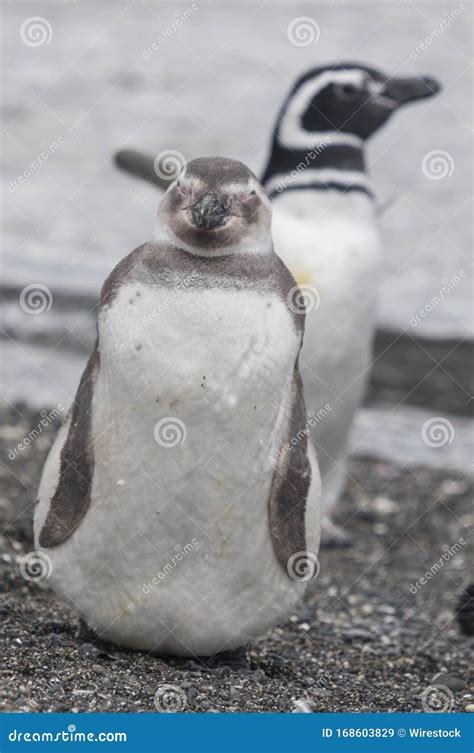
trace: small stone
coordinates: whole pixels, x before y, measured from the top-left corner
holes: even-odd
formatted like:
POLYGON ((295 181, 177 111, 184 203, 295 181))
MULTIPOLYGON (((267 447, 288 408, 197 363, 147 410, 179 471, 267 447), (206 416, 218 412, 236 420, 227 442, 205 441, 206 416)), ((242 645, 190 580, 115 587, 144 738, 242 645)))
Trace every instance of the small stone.
POLYGON ((462 480, 454 480, 448 479, 441 484, 440 489, 441 493, 447 496, 454 496, 464 494, 468 490, 468 486, 466 482, 462 480))
POLYGON ((372 501, 372 507, 378 514, 383 515, 388 515, 393 514, 398 511, 399 507, 398 503, 393 500, 383 496, 376 496, 372 501))
POLYGON ((466 712, 474 712, 474 704, 468 704, 465 708, 466 712))
POLYGON ((444 685, 449 689, 453 691, 458 691, 463 690, 466 686, 465 681, 460 678, 444 672, 439 672, 432 678, 431 685, 444 685))
POLYGON ((311 709, 306 699, 294 699, 293 703, 295 707, 292 713, 312 713, 311 709))
POLYGON ((359 642, 364 643, 373 641, 373 637, 368 630, 363 628, 359 628, 355 627, 345 631, 341 634, 344 640, 349 643, 355 642, 359 642))
POLYGON ((229 691, 229 700, 231 701, 235 701, 240 699, 241 695, 238 690, 234 687, 231 687, 229 691))
POLYGON ((189 702, 193 702, 198 696, 199 694, 198 690, 196 686, 192 684, 187 684, 187 687, 185 688, 187 696, 189 702))

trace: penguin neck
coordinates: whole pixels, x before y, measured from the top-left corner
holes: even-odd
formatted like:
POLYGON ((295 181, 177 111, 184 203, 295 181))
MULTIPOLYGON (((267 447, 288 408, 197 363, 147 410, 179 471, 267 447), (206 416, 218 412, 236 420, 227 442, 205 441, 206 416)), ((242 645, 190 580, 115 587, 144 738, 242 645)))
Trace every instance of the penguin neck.
POLYGON ((287 191, 334 191, 342 193, 356 191, 367 195, 369 199, 375 199, 375 194, 366 170, 364 154, 364 142, 359 139, 349 139, 341 138, 342 134, 327 132, 313 134, 315 144, 309 148, 289 148, 280 141, 277 132, 262 182, 271 199, 287 191))
POLYGON ((158 217, 151 240, 155 243, 162 243, 171 245, 184 251, 194 256, 204 259, 222 257, 233 255, 247 255, 258 256, 269 255, 273 253, 273 245, 270 232, 260 239, 254 239, 250 237, 246 237, 232 245, 225 246, 220 250, 213 249, 197 248, 189 245, 180 240, 164 222, 158 217))

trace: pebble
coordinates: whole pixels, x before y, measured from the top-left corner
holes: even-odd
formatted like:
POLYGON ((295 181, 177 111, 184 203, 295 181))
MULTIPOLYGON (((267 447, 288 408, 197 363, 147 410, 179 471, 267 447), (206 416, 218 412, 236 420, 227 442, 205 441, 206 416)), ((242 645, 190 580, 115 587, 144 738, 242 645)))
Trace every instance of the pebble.
POLYGON ((352 628, 341 633, 345 641, 350 643, 355 642, 360 642, 364 643, 373 641, 374 637, 371 635, 369 630, 365 628, 352 628))
POLYGON ((460 678, 444 672, 437 673, 432 679, 431 682, 434 685, 444 685, 449 689, 453 691, 458 691, 463 690, 466 686, 465 681, 460 678))
POLYGON ((393 514, 397 512, 399 508, 399 504, 395 501, 387 497, 383 496, 376 496, 372 501, 372 506, 375 511, 380 515, 388 515, 393 514))
POLYGON ((312 711, 308 703, 305 699, 295 699, 293 702, 295 708, 292 713, 312 713, 312 711))

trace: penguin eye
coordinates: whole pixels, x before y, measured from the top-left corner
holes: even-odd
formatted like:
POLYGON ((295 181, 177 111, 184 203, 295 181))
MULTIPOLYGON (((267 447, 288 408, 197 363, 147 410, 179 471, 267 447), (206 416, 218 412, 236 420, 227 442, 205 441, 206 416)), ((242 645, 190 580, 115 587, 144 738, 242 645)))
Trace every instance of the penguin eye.
POLYGON ((249 192, 243 192, 237 195, 237 199, 241 202, 245 202, 256 195, 256 192, 257 191, 253 190, 249 192))
POLYGON ((177 188, 179 192, 182 196, 186 196, 189 194, 189 190, 187 186, 183 184, 178 180, 177 184, 177 188))
POLYGON ((358 87, 350 83, 340 84, 335 87, 336 94, 340 99, 351 100, 355 99, 358 95, 359 91, 358 87))

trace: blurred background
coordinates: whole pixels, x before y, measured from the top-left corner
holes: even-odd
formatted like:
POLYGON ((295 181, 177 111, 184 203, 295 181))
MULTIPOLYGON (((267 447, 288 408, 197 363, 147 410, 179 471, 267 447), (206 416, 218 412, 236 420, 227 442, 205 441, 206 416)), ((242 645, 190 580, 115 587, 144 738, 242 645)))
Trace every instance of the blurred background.
POLYGON ((359 61, 396 75, 429 74, 442 81, 441 95, 405 108, 369 142, 368 162, 380 203, 386 280, 378 301, 380 330, 376 343, 375 367, 366 405, 353 429, 352 444, 359 451, 464 469, 468 463, 470 430, 463 417, 468 413, 472 291, 470 250, 472 173, 470 120, 472 77, 469 3, 461 3, 449 9, 439 2, 204 2, 185 5, 147 0, 95 3, 77 2, 4 4, 3 115, 3 196, 5 201, 2 257, 3 319, 1 341, 6 400, 41 407, 70 403, 95 332, 95 306, 101 283, 119 259, 151 235, 159 196, 155 189, 116 170, 111 155, 123 146, 142 148, 152 154, 176 148, 188 158, 219 153, 245 161, 258 175, 264 166, 275 116, 294 79, 308 68, 338 60, 359 61), (434 453, 421 441, 422 409, 450 413, 456 439, 434 453), (298 48, 288 41, 287 26, 295 16, 315 17, 321 32, 316 42, 298 48), (421 170, 425 154, 441 152, 441 171, 429 177, 421 170), (20 306, 21 293, 29 298, 39 285, 38 316, 20 306), (414 318, 438 295, 438 300, 413 324, 414 318), (443 284, 451 289, 439 302, 443 284), (30 17, 40 14, 35 29, 30 17))
POLYGON ((3 404, 1 412, 0 514, 6 525, 0 540, 0 611, 6 636, 4 708, 23 711, 153 710, 154 675, 187 687, 189 709, 286 711, 306 707, 320 711, 428 710, 473 710, 473 695, 467 687, 469 639, 459 633, 458 619, 472 634, 472 599, 462 612, 460 596, 472 580, 467 543, 474 520, 471 495, 473 446, 472 397, 472 75, 471 4, 467 2, 385 0, 320 2, 183 0, 181 4, 151 0, 24 2, 2 2, 2 191, 3 203, 1 365, 3 404), (237 686, 226 672, 210 674, 166 660, 99 647, 81 636, 74 611, 20 574, 23 559, 32 548, 31 518, 39 475, 56 430, 70 404, 95 337, 95 312, 101 284, 118 261, 152 235, 159 196, 158 190, 117 170, 112 156, 120 148, 137 148, 152 154, 176 149, 187 158, 219 154, 243 160, 259 175, 267 158, 275 117, 294 80, 310 68, 338 61, 366 63, 391 75, 427 74, 442 82, 440 95, 403 108, 369 143, 367 160, 379 203, 385 277, 378 302, 378 327, 370 385, 351 432, 348 486, 338 514, 354 538, 351 549, 322 551, 320 574, 300 613, 252 648, 253 673, 237 686), (299 48, 288 41, 288 24, 303 16, 318 24, 319 37, 299 48), (427 709, 432 684, 445 689, 427 709))

